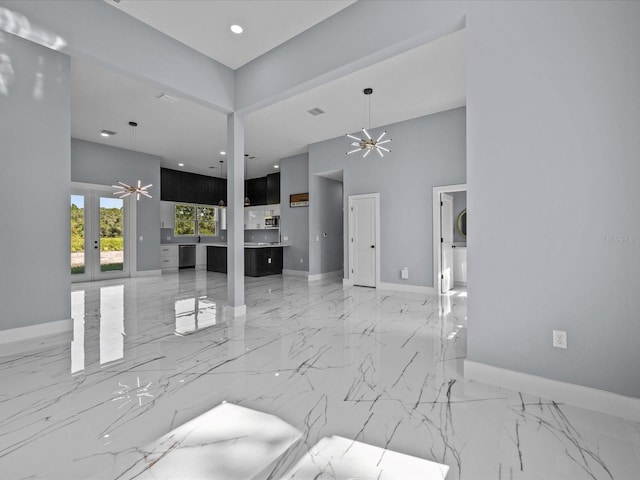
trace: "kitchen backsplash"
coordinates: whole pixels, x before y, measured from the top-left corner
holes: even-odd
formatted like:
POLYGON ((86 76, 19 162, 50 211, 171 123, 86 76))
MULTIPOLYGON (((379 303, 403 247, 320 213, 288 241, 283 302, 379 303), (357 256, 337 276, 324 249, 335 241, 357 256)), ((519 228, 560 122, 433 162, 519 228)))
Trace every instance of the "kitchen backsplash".
POLYGON ((258 230, 244 230, 244 242, 280 242, 280 234, 279 229, 260 229, 258 230))
MULTIPOLYGON (((244 230, 244 242, 280 242, 280 233, 279 229, 259 229, 257 230, 244 230)), ((161 243, 164 244, 198 243, 198 236, 174 236, 174 232, 172 228, 161 228, 161 243)), ((219 236, 211 237, 212 236, 201 237, 200 243, 215 243, 226 242, 227 238, 227 233, 224 229, 219 236)))

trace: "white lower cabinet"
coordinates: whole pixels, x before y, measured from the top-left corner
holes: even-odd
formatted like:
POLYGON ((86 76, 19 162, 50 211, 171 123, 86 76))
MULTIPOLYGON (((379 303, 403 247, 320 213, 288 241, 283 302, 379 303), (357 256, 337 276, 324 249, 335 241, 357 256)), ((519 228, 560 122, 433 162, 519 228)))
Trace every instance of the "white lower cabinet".
POLYGON ((160 255, 161 263, 161 269, 164 270, 177 269, 179 265, 178 248, 178 244, 174 245, 161 245, 161 251, 160 255))

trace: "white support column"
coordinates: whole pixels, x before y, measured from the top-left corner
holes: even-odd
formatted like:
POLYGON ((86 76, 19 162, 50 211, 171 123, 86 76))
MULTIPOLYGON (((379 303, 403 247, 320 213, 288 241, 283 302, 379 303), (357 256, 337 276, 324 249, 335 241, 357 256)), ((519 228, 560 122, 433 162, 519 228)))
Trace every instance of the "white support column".
POLYGON ((227 115, 227 157, 228 167, 227 190, 227 263, 228 303, 227 312, 234 317, 246 315, 246 308, 244 296, 244 181, 245 174, 244 169, 244 118, 235 113, 227 115))

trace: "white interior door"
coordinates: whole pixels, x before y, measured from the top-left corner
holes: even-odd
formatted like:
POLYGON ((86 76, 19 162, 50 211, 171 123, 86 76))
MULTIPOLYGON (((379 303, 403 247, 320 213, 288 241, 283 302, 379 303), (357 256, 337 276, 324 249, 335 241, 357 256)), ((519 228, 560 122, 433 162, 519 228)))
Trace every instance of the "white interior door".
POLYGON ((129 269, 126 246, 127 234, 127 199, 114 198, 110 192, 94 190, 73 190, 71 196, 71 273, 73 282, 87 281, 118 277, 125 277, 129 275, 129 269))
POLYGON ((442 257, 441 266, 441 293, 447 292, 453 288, 454 280, 454 275, 453 270, 454 266, 453 251, 453 196, 442 192, 441 197, 441 253, 442 257))
POLYGON ((376 237, 376 216, 376 198, 372 196, 349 198, 350 218, 349 226, 350 230, 350 261, 351 277, 354 285, 376 287, 376 237))

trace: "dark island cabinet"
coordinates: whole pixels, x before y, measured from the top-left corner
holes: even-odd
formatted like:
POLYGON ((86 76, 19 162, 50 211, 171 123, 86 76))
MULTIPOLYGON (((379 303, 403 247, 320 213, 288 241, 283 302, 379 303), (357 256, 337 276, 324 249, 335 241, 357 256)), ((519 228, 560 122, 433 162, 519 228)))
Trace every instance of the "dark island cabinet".
POLYGON ((227 273, 227 247, 217 247, 207 246, 207 270, 210 271, 223 273, 227 273))
POLYGON ((245 248, 245 275, 255 277, 278 274, 282 274, 283 262, 283 254, 282 247, 265 247, 261 248, 245 248))
MULTIPOLYGON (((245 276, 256 277, 278 274, 282 274, 283 264, 283 247, 263 247, 259 248, 245 248, 244 252, 245 262, 245 276)), ((207 246, 207 270, 215 272, 227 273, 227 247, 217 247, 207 246)))

